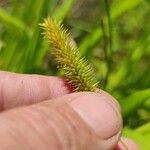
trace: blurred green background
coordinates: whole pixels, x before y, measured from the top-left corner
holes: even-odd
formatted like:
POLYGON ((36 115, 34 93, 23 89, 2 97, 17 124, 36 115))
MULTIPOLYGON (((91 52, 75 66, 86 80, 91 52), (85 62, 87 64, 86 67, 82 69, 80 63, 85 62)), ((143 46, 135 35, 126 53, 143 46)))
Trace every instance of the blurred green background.
POLYGON ((150 150, 150 80, 150 0, 0 0, 0 70, 4 70, 9 71, 25 73, 35 73, 47 75, 59 75, 55 62, 51 53, 51 49, 41 35, 42 32, 39 26, 43 19, 49 15, 63 22, 65 27, 71 32, 72 42, 77 45, 82 55, 88 59, 90 63, 92 63, 95 70, 95 75, 100 83, 99 87, 109 92, 118 100, 121 105, 124 119, 124 126, 123 135, 135 139, 140 145, 142 150, 150 150))

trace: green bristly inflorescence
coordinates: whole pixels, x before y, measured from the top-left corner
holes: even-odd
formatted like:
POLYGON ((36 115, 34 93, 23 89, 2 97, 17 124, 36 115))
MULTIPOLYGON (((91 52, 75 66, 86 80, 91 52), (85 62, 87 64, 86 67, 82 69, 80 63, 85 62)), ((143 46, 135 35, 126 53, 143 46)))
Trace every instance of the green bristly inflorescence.
POLYGON ((84 58, 81 58, 79 53, 78 49, 74 48, 70 41, 69 34, 68 35, 67 30, 64 29, 62 24, 49 17, 46 19, 45 19, 43 24, 41 25, 44 30, 44 34, 53 48, 54 49, 53 52, 55 56, 58 63, 59 67, 63 72, 69 83, 75 87, 75 91, 96 91, 97 87, 97 83, 94 77, 94 75, 91 67, 84 58))

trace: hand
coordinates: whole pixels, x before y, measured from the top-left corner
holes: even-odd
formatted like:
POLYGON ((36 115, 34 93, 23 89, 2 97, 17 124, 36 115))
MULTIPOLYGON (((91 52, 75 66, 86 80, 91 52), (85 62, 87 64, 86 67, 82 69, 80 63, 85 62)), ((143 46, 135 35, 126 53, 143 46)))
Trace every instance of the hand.
MULTIPOLYGON (((125 150, 124 145, 116 146, 119 140, 122 127, 122 120, 119 106, 115 99, 104 91, 100 91, 100 93, 87 92, 83 92, 68 94, 70 93, 69 89, 64 84, 63 79, 56 77, 50 77, 34 75, 26 75, 4 72, 0 72, 0 146, 0 150, 74 150, 101 150, 120 149, 125 150)), ((130 140, 123 140, 129 150, 138 150, 138 146, 130 140)))

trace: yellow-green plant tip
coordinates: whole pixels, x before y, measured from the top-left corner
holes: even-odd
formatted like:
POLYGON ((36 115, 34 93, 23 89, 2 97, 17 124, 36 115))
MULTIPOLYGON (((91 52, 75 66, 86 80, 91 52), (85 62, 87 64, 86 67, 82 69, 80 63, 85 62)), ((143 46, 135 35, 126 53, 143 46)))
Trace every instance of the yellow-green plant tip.
POLYGON ((45 19, 43 24, 41 24, 41 25, 44 30, 44 33, 45 39, 46 37, 53 48, 54 49, 53 52, 55 56, 58 63, 59 67, 64 73, 65 77, 67 78, 69 83, 70 83, 75 87, 75 91, 96 91, 97 87, 97 83, 94 77, 94 75, 91 67, 90 67, 85 59, 81 58, 79 53, 78 49, 74 48, 71 43, 70 41, 69 34, 68 34, 66 29, 64 29, 62 24, 53 19, 49 17, 46 19, 45 19))

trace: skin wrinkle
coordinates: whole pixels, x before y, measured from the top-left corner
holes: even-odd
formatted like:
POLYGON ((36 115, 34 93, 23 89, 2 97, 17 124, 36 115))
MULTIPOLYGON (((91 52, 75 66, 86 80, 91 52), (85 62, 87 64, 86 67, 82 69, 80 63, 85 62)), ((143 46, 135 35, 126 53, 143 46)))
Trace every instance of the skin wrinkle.
MULTIPOLYGON (((14 112, 16 111, 12 111, 12 114, 7 116, 7 119, 4 114, 3 112, 3 115, 0 116, 2 118, 0 118, 2 122, 1 121, 0 127, 1 125, 0 129, 2 129, 1 132, 1 133, 3 137, 1 140, 3 141, 3 140, 5 141, 0 144, 0 145, 5 148, 2 148, 6 150, 12 148, 10 149, 14 149, 18 144, 18 143, 22 143, 21 142, 26 140, 26 136, 20 133, 22 133, 22 128, 20 128, 21 126, 24 127, 20 124, 21 125, 17 124, 16 126, 16 118, 14 118, 15 113, 14 112), (3 145, 5 142, 6 144, 9 139, 9 143, 7 145, 3 145), (22 138, 19 138, 20 137, 22 138)), ((26 148, 21 149, 23 150, 26 148)), ((23 121, 22 123, 24 123, 23 121)))
MULTIPOLYGON (((57 110, 58 110, 60 115, 63 115, 63 116, 68 124, 69 125, 68 128, 69 131, 68 135, 70 135, 69 138, 70 139, 69 142, 70 140, 68 147, 69 145, 69 149, 73 150, 80 149, 79 147, 81 144, 78 136, 79 132, 78 129, 79 125, 79 121, 80 120, 76 119, 76 115, 73 113, 75 113, 70 107, 67 103, 61 107, 59 106, 58 105, 57 110), (64 111, 68 111, 65 114, 64 116, 63 113, 64 111), (75 135, 77 136, 74 136, 75 135)), ((81 123, 80 126, 81 128, 81 123)))
MULTIPOLYGON (((7 130, 9 129, 11 134, 8 139, 13 140, 16 145, 17 148, 18 144, 18 141, 20 144, 20 146, 29 146, 23 149, 25 149, 25 150, 38 148, 34 146, 36 146, 36 143, 40 143, 40 148, 38 147, 39 148, 37 149, 42 149, 51 146, 50 140, 49 142, 51 136, 46 136, 47 133, 44 133, 43 138, 44 136, 46 141, 47 139, 47 143, 41 143, 41 135, 39 135, 39 130, 37 133, 35 130, 35 126, 31 126, 28 119, 24 117, 24 113, 26 113, 27 112, 23 110, 23 112, 21 111, 18 119, 17 115, 16 113, 17 121, 18 122, 13 122, 11 118, 10 117, 7 123, 8 125, 9 123, 9 128, 7 130), (21 137, 21 141, 19 142, 20 138, 18 137, 21 137), (34 139, 32 142, 31 139, 34 139), (21 144, 21 142, 23 142, 22 145, 21 144), (17 137, 14 136, 18 135, 17 136, 17 137), (49 137, 50 138, 46 138, 48 137, 49 137), (21 128, 18 128, 19 127, 21 128)), ((49 118, 45 116, 40 114, 41 112, 36 116, 41 116, 41 118, 39 120, 39 124, 36 119, 34 120, 31 113, 27 116, 30 117, 33 119, 33 123, 34 121, 38 124, 33 124, 35 125, 44 131, 46 131, 45 128, 46 127, 48 127, 49 129, 49 123, 48 125, 49 119, 49 118), (45 123, 41 123, 43 122, 41 119, 44 117, 46 122, 45 123), (46 126, 45 125, 46 123, 46 126)), ((50 134, 53 133, 53 129, 52 128, 49 132, 50 134)), ((14 115, 10 116, 13 117, 14 115)), ((23 147, 21 147, 22 150, 23 147)), ((49 150, 49 148, 46 149, 49 150)), ((18 112, 17 110, 16 112, 18 112)), ((54 139, 53 141, 55 141, 54 139)), ((32 113, 32 110, 31 111, 32 113)))
MULTIPOLYGON (((67 145, 68 149, 72 149, 73 150, 78 149, 78 145, 80 144, 78 144, 76 136, 73 136, 77 134, 74 132, 75 128, 73 124, 73 121, 72 123, 71 120, 68 119, 68 116, 72 116, 70 113, 70 111, 68 115, 67 116, 67 112, 65 115, 63 115, 64 109, 61 109, 64 107, 57 107, 57 109, 60 115, 64 118, 65 122, 67 122, 66 127, 67 125, 67 129, 66 130, 68 131, 69 139, 67 145), (70 121, 71 123, 69 123, 70 121)), ((67 107, 66 108, 67 110, 67 107)))
MULTIPOLYGON (((67 149, 71 150, 76 149, 78 148, 74 148, 75 145, 75 147, 78 145, 74 144, 73 144, 75 140, 74 141, 74 136, 75 134, 71 131, 73 131, 72 128, 72 121, 70 124, 69 121, 65 116, 66 116, 66 112, 65 115, 64 116, 64 111, 67 111, 66 110, 66 108, 65 106, 65 110, 61 111, 63 112, 60 112, 60 109, 59 110, 57 106, 57 116, 55 112, 54 115, 55 113, 55 119, 56 117, 58 122, 59 118, 62 126, 63 124, 64 130, 62 131, 66 133, 60 135, 61 131, 60 133, 58 132, 57 132, 60 137, 59 139, 61 140, 59 141, 63 141, 63 142, 61 142, 61 145, 64 145, 63 149, 65 150, 67 149), (64 136, 65 135, 69 135, 65 141, 66 141, 64 144, 64 136)), ((64 106, 66 105, 64 105, 60 107, 61 108, 64 106)), ((60 126, 60 125, 59 123, 57 127, 60 126)), ((59 129, 61 127, 57 128, 59 129)), ((54 127, 56 127, 55 125, 54 127)), ((70 115, 70 112, 69 113, 70 115)))
POLYGON ((42 109, 41 105, 40 107, 36 108, 36 111, 38 108, 38 112, 40 109, 41 114, 45 114, 43 115, 48 117, 46 118, 52 121, 51 122, 52 124, 49 124, 52 125, 54 123, 55 123, 53 126, 53 129, 55 129, 56 134, 58 138, 59 144, 59 145, 63 145, 64 146, 63 149, 66 150, 66 148, 69 148, 65 146, 63 142, 66 141, 67 141, 68 144, 68 141, 71 141, 69 140, 65 140, 64 137, 64 135, 70 135, 69 131, 68 133, 69 129, 69 124, 66 124, 66 120, 65 122, 63 115, 62 117, 60 113, 59 115, 57 110, 57 112, 53 110, 48 110, 47 108, 47 112, 44 111, 46 106, 45 105, 42 109), (58 120, 61 120, 58 122, 61 122, 62 127, 66 130, 61 129, 63 130, 60 131, 60 127, 57 126, 60 126, 60 123, 58 123, 57 124, 58 120), (66 133, 61 133, 62 131, 66 133), (64 128, 68 127, 67 128, 67 129, 64 128))
MULTIPOLYGON (((50 134, 54 136, 55 138, 55 140, 53 140, 56 149, 62 149, 62 145, 57 141, 60 141, 58 134, 58 132, 55 127, 57 126, 56 123, 53 118, 53 114, 55 117, 56 115, 55 116, 51 110, 47 116, 45 112, 44 114, 44 111, 39 108, 33 107, 32 107, 31 111, 30 109, 26 109, 26 114, 25 112, 24 116, 28 123, 28 125, 30 125, 33 130, 35 130, 36 133, 38 133, 38 136, 41 142, 42 140, 43 144, 45 142, 44 146, 45 145, 49 145, 49 140, 51 139, 47 140, 48 139, 43 137, 46 136, 42 134, 46 132, 43 132, 43 129, 46 130, 49 130, 50 134), (37 117, 41 116, 40 119, 37 117), (41 129, 42 129, 42 131, 38 130, 41 129), (31 115, 31 117, 28 116, 31 115), (41 128, 42 125, 43 128, 41 128), (56 140, 57 142, 57 143, 55 142, 56 140), (38 125, 37 123, 38 120, 38 125), (36 113, 36 117, 35 115, 36 113)), ((47 134, 48 131, 45 133, 47 134)))
MULTIPOLYGON (((64 150, 68 149, 68 143, 70 142, 68 138, 69 133, 68 130, 68 123, 67 125, 63 117, 64 116, 61 116, 58 112, 58 111, 56 112, 55 110, 51 110, 52 115, 51 116, 52 119, 55 124, 53 127, 54 128, 56 133, 58 137, 58 143, 62 146, 62 150, 64 150)), ((48 117, 49 113, 47 110, 47 114, 45 111, 44 114, 45 115, 47 115, 48 117)))

